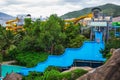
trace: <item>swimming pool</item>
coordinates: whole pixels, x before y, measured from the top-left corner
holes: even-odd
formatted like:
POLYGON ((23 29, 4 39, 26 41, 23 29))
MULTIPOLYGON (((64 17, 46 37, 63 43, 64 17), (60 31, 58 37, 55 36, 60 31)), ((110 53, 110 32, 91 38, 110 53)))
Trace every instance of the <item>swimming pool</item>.
POLYGON ((14 72, 16 72, 14 73, 20 72, 21 69, 24 68, 24 67, 12 65, 2 65, 2 77, 5 77, 8 72, 8 74, 14 72))

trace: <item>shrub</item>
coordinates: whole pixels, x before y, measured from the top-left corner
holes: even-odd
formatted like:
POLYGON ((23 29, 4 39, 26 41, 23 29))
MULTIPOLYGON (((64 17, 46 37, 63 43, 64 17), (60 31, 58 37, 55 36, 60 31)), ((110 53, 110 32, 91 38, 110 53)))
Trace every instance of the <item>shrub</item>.
POLYGON ((52 71, 48 71, 44 72, 43 79, 44 80, 59 80, 59 76, 60 72, 56 70, 50 70, 52 71))
POLYGON ((60 80, 64 79, 68 80, 72 80, 76 79, 84 74, 88 72, 88 71, 81 69, 77 69, 75 70, 74 70, 70 72, 61 73, 60 77, 61 79, 60 80))
POLYGON ((62 72, 60 71, 62 71, 61 68, 53 66, 51 66, 47 67, 48 68, 44 71, 49 71, 54 70, 62 72))
POLYGON ((30 73, 31 74, 26 77, 25 76, 23 80, 74 80, 86 73, 88 72, 86 70, 78 69, 68 72, 60 73, 59 71, 52 69, 54 70, 47 71, 46 70, 43 74, 34 72, 30 73))
POLYGON ((116 38, 111 38, 105 45, 105 49, 100 51, 102 52, 104 57, 108 59, 110 58, 111 54, 110 53, 110 49, 113 48, 120 48, 120 39, 116 38))
POLYGON ((42 80, 37 78, 39 78, 39 76, 42 76, 42 73, 34 72, 29 72, 31 73, 27 76, 22 78, 24 79, 21 80, 42 80))
POLYGON ((72 72, 71 78, 74 79, 75 79, 83 75, 88 72, 88 71, 81 69, 77 69, 70 72, 72 72))
POLYGON ((37 53, 33 52, 33 53, 28 52, 24 52, 22 53, 21 53, 16 56, 16 60, 17 60, 19 65, 25 66, 28 67, 32 67, 36 65, 41 62, 45 61, 47 59, 48 55, 47 53, 37 53))

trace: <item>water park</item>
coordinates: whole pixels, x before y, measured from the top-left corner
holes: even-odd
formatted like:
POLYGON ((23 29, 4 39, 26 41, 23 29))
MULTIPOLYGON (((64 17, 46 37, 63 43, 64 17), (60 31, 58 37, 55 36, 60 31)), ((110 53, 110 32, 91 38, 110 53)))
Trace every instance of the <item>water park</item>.
MULTIPOLYGON (((14 25, 12 24, 17 22, 22 21, 17 18, 14 20, 10 20, 6 22, 7 25, 5 30, 1 33, 5 33, 5 37, 7 34, 8 39, 6 39, 6 44, 8 43, 11 44, 9 49, 8 47, 9 45, 5 45, 2 49, 8 48, 7 53, 3 54, 4 57, 9 58, 9 60, 11 60, 17 55, 22 56, 20 55, 25 55, 29 57, 28 55, 30 52, 36 55, 33 51, 39 52, 39 51, 43 52, 45 51, 51 54, 47 54, 46 58, 41 61, 37 61, 37 64, 35 64, 31 66, 26 66, 25 57, 16 57, 16 60, 20 61, 20 59, 22 59, 21 63, 17 64, 21 66, 16 66, 16 64, 10 65, 6 64, 2 64, 1 71, 2 71, 1 76, 3 79, 7 75, 13 72, 19 74, 23 76, 28 76, 32 72, 44 73, 49 66, 51 66, 59 68, 63 71, 68 70, 72 67, 84 67, 88 66, 92 68, 95 68, 100 66, 103 65, 109 56, 105 54, 103 50, 106 49, 106 44, 110 46, 109 42, 112 37, 114 37, 119 43, 120 37, 120 22, 113 22, 112 20, 112 16, 108 16, 103 14, 101 8, 93 8, 89 14, 85 15, 72 19, 60 20, 64 22, 65 22, 65 27, 61 28, 62 23, 58 26, 56 21, 60 21, 59 17, 57 20, 53 20, 55 18, 56 19, 56 17, 52 16, 52 17, 48 19, 48 23, 44 22, 46 21, 41 22, 39 19, 34 22, 32 22, 30 17, 25 18, 25 23, 14 25), (80 37, 80 40, 77 36, 76 38, 79 42, 82 38, 83 39, 80 44, 80 42, 70 45, 69 44, 63 49, 64 48, 60 45, 76 41, 72 39, 78 32, 80 35, 84 35, 87 30, 87 35, 89 39, 86 39, 84 36, 80 37), (16 54, 20 52, 21 51, 17 51, 16 49, 23 51, 23 54, 16 54), (54 24, 52 27, 46 27, 47 26, 51 26, 54 22, 54 24), (24 54, 24 52, 29 50, 29 52, 24 54), (67 39, 63 39, 67 36, 68 37, 70 37, 67 39), (57 29, 53 26, 55 26, 59 27, 57 29), (53 35, 53 33, 55 37, 49 37, 53 35), (73 47, 74 45, 78 45, 77 47, 73 47), (38 25, 37 26, 39 27, 32 27, 34 26, 38 25), (50 32, 46 31, 48 30, 52 31, 50 32), (65 37, 64 34, 65 33, 67 34, 65 37), (49 21, 50 19, 52 20, 54 21, 49 21), (14 42, 16 46, 13 45, 14 42), (54 47, 55 48, 57 49, 55 51, 54 47), (72 32, 74 32, 73 36, 72 32), (7 33, 4 32, 7 31, 7 33), (43 29, 44 26, 45 28, 43 29), (17 39, 15 40, 12 39, 17 39), (61 53, 59 54, 56 53, 61 53), (108 56, 106 57, 103 56, 108 56)), ((27 62, 31 63, 32 64, 32 60, 28 58, 27 62)), ((37 59, 41 58, 42 60, 42 58, 38 56, 37 59)), ((120 45, 116 43, 118 46, 120 45)), ((2 52, 4 53, 4 49, 2 52)), ((33 57, 34 60, 34 56, 30 56, 33 57)), ((47 80, 48 79, 44 79, 43 80, 47 80)), ((38 80, 42 80, 42 79, 40 79, 38 80)))

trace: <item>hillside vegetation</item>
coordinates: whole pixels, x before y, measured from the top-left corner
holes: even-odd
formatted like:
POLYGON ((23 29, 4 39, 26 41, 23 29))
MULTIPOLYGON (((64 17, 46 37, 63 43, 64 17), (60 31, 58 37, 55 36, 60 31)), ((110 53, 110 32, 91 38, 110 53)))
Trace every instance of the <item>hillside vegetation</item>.
MULTIPOLYGON (((120 16, 120 5, 110 4, 104 4, 106 5, 96 6, 97 7, 101 8, 104 14, 108 15, 112 15, 114 17, 120 16)), ((95 7, 91 7, 89 8, 85 8, 81 10, 70 12, 65 14, 60 17, 64 19, 65 19, 78 17, 86 14, 90 13, 92 8, 93 8, 95 7)))

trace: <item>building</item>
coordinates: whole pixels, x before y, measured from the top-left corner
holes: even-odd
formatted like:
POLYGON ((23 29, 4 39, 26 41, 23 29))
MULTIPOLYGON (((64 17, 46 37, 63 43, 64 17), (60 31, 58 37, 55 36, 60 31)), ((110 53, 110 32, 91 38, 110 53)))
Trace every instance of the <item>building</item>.
POLYGON ((120 16, 116 17, 115 17, 111 20, 114 22, 120 22, 120 16))

